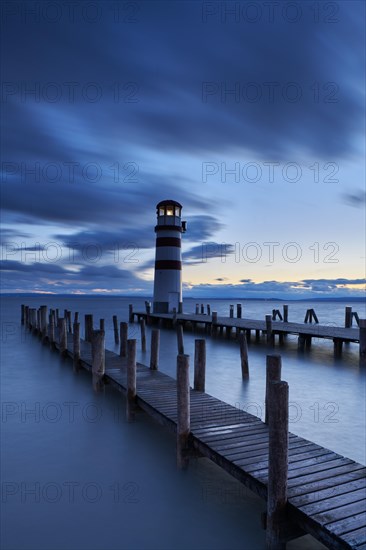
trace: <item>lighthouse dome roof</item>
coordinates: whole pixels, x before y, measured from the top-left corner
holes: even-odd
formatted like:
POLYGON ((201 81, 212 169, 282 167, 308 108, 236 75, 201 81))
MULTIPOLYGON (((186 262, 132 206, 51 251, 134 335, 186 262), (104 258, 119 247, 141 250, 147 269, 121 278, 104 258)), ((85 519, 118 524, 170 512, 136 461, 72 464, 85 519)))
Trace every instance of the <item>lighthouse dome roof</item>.
POLYGON ((157 208, 164 206, 171 205, 177 206, 181 208, 182 208, 182 205, 178 202, 174 200, 163 200, 157 204, 157 208))

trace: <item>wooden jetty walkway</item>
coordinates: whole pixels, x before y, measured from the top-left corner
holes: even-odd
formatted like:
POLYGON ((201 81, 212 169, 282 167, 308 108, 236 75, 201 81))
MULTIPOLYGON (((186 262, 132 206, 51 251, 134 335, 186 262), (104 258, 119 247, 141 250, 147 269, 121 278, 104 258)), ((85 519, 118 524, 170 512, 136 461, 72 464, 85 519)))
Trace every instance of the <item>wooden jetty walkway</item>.
POLYGON ((230 317, 218 316, 217 312, 207 313, 177 313, 157 314, 144 311, 135 311, 130 307, 130 321, 145 319, 148 324, 158 323, 173 326, 181 324, 185 327, 195 328, 201 325, 208 334, 225 334, 230 339, 234 333, 237 337, 240 332, 245 332, 249 343, 254 332, 256 343, 260 341, 261 333, 265 335, 267 344, 274 346, 277 337, 279 345, 284 344, 287 335, 298 335, 298 350, 310 349, 313 338, 334 340, 334 356, 341 357, 344 343, 359 343, 360 364, 366 364, 366 320, 358 318, 357 314, 353 312, 359 326, 352 329, 352 308, 346 308, 345 319, 345 327, 319 324, 314 309, 309 309, 305 318, 306 322, 302 323, 287 322, 288 309, 284 310, 283 320, 275 321, 279 310, 273 310, 272 315, 266 315, 264 320, 257 320, 241 317, 241 308, 239 317, 234 317, 232 308, 230 317))
POLYGON ((80 327, 77 314, 72 326, 70 311, 59 319, 52 310, 47 324, 47 306, 41 306, 41 310, 22 308, 22 322, 45 343, 72 358, 75 372, 82 367, 92 372, 94 389, 101 391, 106 383, 127 395, 127 417, 131 421, 138 406, 177 435, 177 465, 186 466, 191 455, 207 457, 267 501, 267 512, 262 522, 267 529, 267 549, 284 550, 287 541, 309 533, 331 549, 366 550, 366 467, 350 459, 296 435, 288 432, 288 386, 281 378, 281 358, 275 355, 267 357, 267 385, 266 402, 268 418, 267 423, 198 389, 204 387, 204 374, 201 361, 195 357, 195 381, 193 390, 189 384, 189 357, 181 354, 177 358, 177 380, 157 370, 159 343, 159 329, 153 329, 151 347, 151 368, 136 362, 136 340, 127 340, 127 323, 120 323, 120 355, 104 348, 104 321, 100 320, 100 330, 93 330, 92 316, 88 315, 85 320, 86 340, 80 340, 80 327), (196 378, 196 368, 202 372, 196 378))

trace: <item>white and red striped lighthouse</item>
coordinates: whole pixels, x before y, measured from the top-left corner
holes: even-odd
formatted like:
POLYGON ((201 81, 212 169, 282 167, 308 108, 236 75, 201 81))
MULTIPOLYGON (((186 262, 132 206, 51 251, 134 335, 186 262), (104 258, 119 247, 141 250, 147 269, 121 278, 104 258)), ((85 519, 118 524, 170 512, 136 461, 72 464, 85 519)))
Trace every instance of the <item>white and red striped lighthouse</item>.
POLYGON ((164 200, 157 204, 157 224, 155 228, 156 236, 155 272, 154 283, 153 313, 165 313, 172 312, 175 307, 177 312, 182 312, 182 268, 181 245, 181 235, 186 229, 186 222, 181 221, 181 215, 182 205, 174 200, 164 200))

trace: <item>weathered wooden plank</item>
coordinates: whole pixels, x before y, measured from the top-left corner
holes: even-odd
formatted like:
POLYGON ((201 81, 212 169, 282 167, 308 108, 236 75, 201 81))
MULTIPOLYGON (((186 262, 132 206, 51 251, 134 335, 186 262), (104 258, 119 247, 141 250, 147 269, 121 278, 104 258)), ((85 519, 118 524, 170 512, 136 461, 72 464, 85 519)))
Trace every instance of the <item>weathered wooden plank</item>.
MULTIPOLYGON (((363 488, 366 490, 366 477, 361 477, 353 481, 349 481, 344 483, 339 484, 339 482, 334 481, 335 484, 323 489, 313 488, 312 492, 307 493, 296 497, 290 497, 290 502, 298 507, 306 504, 311 503, 325 499, 334 496, 342 495, 351 491, 363 488)), ((333 478, 336 480, 338 478, 333 478)))
POLYGON ((366 499, 357 501, 349 504, 342 505, 339 501, 339 507, 328 510, 315 514, 311 514, 311 518, 324 525, 353 515, 365 510, 366 503, 366 499))
MULTIPOLYGON (((366 495, 365 488, 361 488, 341 495, 332 495, 325 499, 313 503, 309 503, 304 505, 298 506, 299 509, 305 513, 310 516, 324 512, 332 511, 332 509, 336 509, 341 506, 342 507, 363 500, 365 503, 366 495)), ((362 511, 361 504, 358 511, 362 511)), ((348 517, 347 515, 340 517, 348 517)), ((365 506, 364 508, 365 512, 366 510, 365 506)))

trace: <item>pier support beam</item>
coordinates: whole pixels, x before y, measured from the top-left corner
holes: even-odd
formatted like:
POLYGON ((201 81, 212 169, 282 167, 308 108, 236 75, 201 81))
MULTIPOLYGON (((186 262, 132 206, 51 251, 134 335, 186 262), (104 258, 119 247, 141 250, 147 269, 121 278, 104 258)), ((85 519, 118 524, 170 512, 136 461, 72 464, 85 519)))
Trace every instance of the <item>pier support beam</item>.
POLYGON ((273 346, 274 344, 274 339, 272 331, 272 315, 267 315, 265 316, 266 328, 266 341, 268 346, 273 346))
POLYGON ((134 321, 133 305, 129 304, 129 322, 131 323, 135 322, 134 321))
POLYGON ((104 388, 103 379, 105 372, 105 332, 102 330, 93 330, 92 333, 91 343, 92 355, 92 377, 93 387, 96 392, 100 391, 104 388))
POLYGON ((119 343, 119 339, 118 324, 118 320, 116 315, 113 315, 113 320, 114 336, 114 340, 116 345, 120 344, 119 343))
POLYGON ((237 304, 237 318, 242 318, 242 306, 241 304, 237 304))
POLYGON ((194 368, 194 388, 196 391, 205 392, 205 380, 206 358, 206 341, 203 339, 196 339, 195 342, 194 368))
POLYGON ((360 344, 359 351, 360 365, 362 366, 366 366, 366 319, 359 319, 359 336, 360 344))
POLYGON ((281 372, 282 364, 280 355, 268 355, 266 358, 266 382, 265 405, 265 422, 268 426, 269 420, 269 386, 271 382, 277 382, 281 380, 281 372))
POLYGON ((119 353, 120 357, 126 357, 127 355, 127 350, 128 330, 128 323, 124 322, 120 322, 120 351, 119 353))
POLYGON ((333 340, 334 346, 334 357, 339 358, 341 357, 342 353, 343 344, 343 340, 342 340, 338 338, 334 338, 333 340))
POLYGON ((249 368, 248 353, 247 338, 245 332, 240 332, 239 337, 240 356, 241 360, 241 367, 242 379, 246 381, 249 377, 249 368))
POLYGON ((160 330, 158 329, 152 329, 151 336, 151 348, 150 365, 150 369, 154 370, 158 370, 159 355, 160 343, 160 330))
POLYGON ((190 397, 189 374, 189 355, 178 355, 177 358, 177 464, 178 468, 183 469, 187 468, 189 462, 188 453, 188 442, 190 430, 190 397))
POLYGON ((345 328, 351 328, 352 326, 352 321, 353 317, 352 312, 352 307, 348 306, 346 306, 345 309, 345 328))
POLYGON ((234 316, 234 305, 230 305, 230 318, 233 318, 234 316))
POLYGON ((145 320, 143 317, 140 321, 141 337, 141 348, 143 352, 146 352, 146 325, 145 320))
POLYGON ((217 325, 218 315, 216 311, 213 311, 212 314, 211 334, 214 335, 216 335, 217 329, 217 325))
POLYGON ((288 322, 288 305, 283 305, 283 322, 288 322))
POLYGON ((130 422, 134 421, 136 406, 136 339, 131 339, 127 341, 127 394, 126 409, 127 421, 130 422))
POLYGON ((176 328, 177 336, 177 341, 178 353, 179 355, 183 355, 184 353, 184 346, 183 331, 183 327, 180 323, 176 328))
POLYGON ((93 329, 93 315, 91 314, 86 314, 85 317, 84 336, 85 341, 87 342, 91 342, 93 329))
POLYGON ((65 356, 67 352, 67 338, 66 323, 66 319, 64 318, 59 318, 59 351, 61 356, 65 356))
POLYGON ((80 368, 80 323, 78 322, 74 322, 73 327, 73 368, 74 372, 78 372, 80 368))
POLYGON ((288 468, 288 385, 286 381, 280 381, 276 382, 270 382, 269 387, 268 401, 269 409, 269 456, 268 479, 267 518, 266 545, 267 550, 285 550, 286 544, 283 534, 286 523, 287 488, 288 468))

